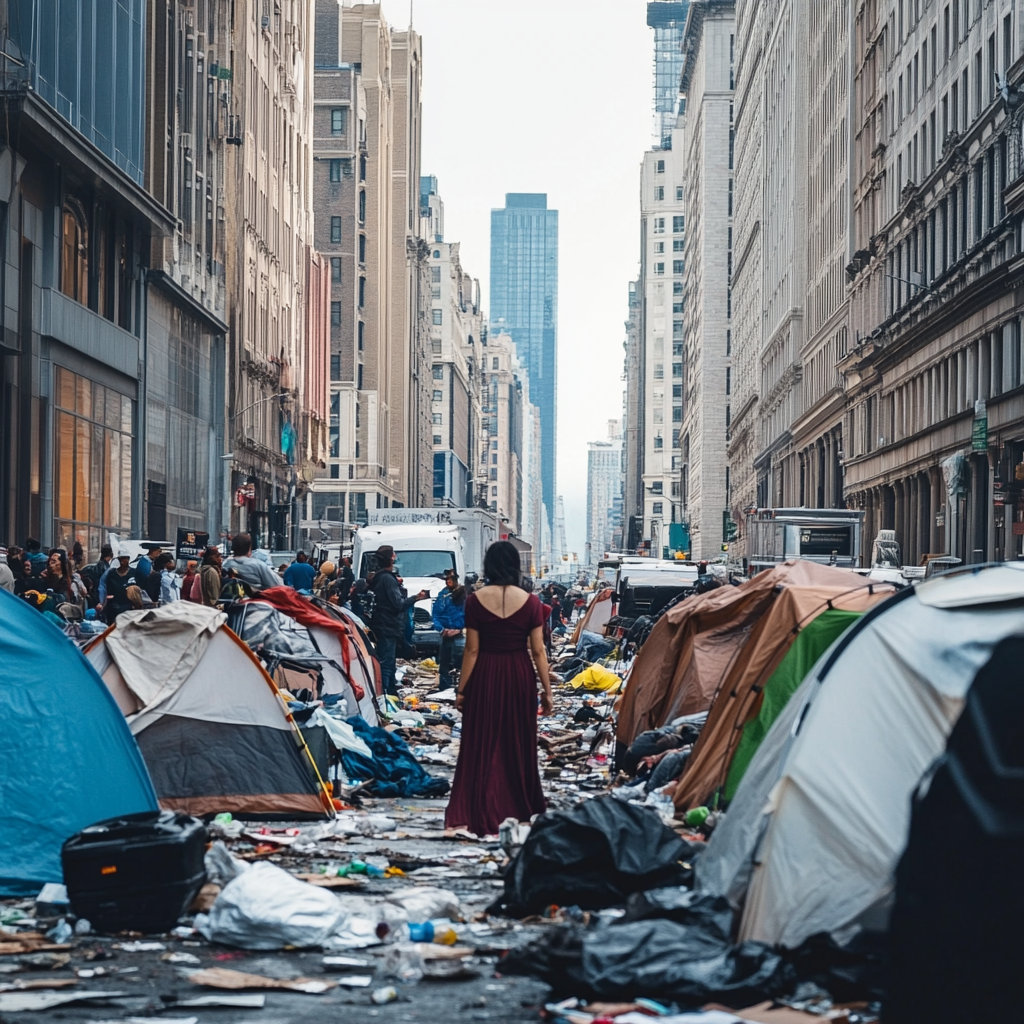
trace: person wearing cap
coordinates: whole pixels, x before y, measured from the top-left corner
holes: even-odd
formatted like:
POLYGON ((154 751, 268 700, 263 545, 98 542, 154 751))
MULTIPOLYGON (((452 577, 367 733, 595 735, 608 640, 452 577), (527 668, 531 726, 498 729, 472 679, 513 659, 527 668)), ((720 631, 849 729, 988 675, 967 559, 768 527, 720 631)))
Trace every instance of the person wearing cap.
POLYGON ((319 596, 324 597, 328 588, 330 587, 334 579, 336 571, 336 567, 334 562, 329 560, 322 562, 314 580, 312 591, 319 596))
POLYGON ((459 586, 459 579, 455 570, 449 570, 445 575, 446 585, 434 600, 432 607, 432 619, 434 628, 440 632, 441 637, 439 655, 439 689, 449 689, 455 685, 451 677, 451 672, 456 641, 462 634, 465 627, 465 588, 459 586))
POLYGON ((391 545, 381 545, 376 552, 378 570, 367 579, 367 588, 374 594, 374 608, 369 624, 376 640, 377 657, 380 662, 385 692, 397 697, 397 687, 395 677, 397 644, 404 634, 407 618, 407 612, 417 601, 429 598, 429 592, 424 590, 413 596, 406 596, 394 573, 395 550, 391 545))
POLYGON ((144 584, 153 569, 153 564, 162 553, 162 545, 149 542, 143 542, 142 546, 147 552, 147 554, 140 555, 135 569, 136 575, 140 585, 144 584))

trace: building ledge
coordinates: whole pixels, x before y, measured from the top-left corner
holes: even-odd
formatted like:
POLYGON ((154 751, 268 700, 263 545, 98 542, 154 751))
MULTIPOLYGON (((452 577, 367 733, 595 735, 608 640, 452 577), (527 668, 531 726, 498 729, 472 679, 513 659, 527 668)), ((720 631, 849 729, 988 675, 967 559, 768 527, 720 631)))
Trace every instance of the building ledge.
POLYGON ((187 291, 168 274, 160 270, 149 270, 146 275, 147 279, 157 285, 179 304, 183 306, 195 317, 203 321, 216 333, 227 334, 229 330, 229 325, 187 291))
POLYGON ((51 288, 41 288, 39 334, 53 339, 135 380, 139 380, 139 342, 136 337, 74 300, 51 288))
POLYGON ((9 124, 6 131, 8 141, 18 146, 26 142, 37 146, 56 163, 64 164, 92 182, 106 193, 111 200, 134 218, 146 220, 153 232, 159 235, 172 233, 177 225, 174 216, 141 186, 93 145, 34 92, 23 86, 18 90, 6 90, 9 124))

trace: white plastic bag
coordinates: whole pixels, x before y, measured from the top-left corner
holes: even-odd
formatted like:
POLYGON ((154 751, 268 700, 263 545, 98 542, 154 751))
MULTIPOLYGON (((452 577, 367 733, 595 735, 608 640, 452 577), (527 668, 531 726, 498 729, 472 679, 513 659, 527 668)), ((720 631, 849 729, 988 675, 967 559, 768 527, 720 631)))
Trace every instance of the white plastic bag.
POLYGON ((372 759, 372 752, 369 746, 358 736, 353 728, 346 722, 335 718, 328 714, 321 708, 316 708, 310 720, 310 725, 322 726, 326 731, 333 745, 339 750, 350 750, 372 759))
POLYGON ((421 923, 437 918, 448 918, 459 921, 461 914, 458 899, 454 893, 443 889, 428 887, 415 887, 396 892, 386 897, 387 902, 399 907, 406 912, 408 922, 421 923))
POLYGON ((218 840, 213 843, 204 856, 204 864, 208 882, 221 886, 222 888, 251 867, 249 863, 232 857, 223 841, 218 840))
POLYGON ((335 932, 343 929, 350 914, 338 898, 326 889, 300 881, 282 869, 267 863, 256 863, 229 882, 219 895, 208 915, 196 915, 195 928, 210 941, 250 949, 276 949, 285 946, 307 947, 320 946, 335 932))

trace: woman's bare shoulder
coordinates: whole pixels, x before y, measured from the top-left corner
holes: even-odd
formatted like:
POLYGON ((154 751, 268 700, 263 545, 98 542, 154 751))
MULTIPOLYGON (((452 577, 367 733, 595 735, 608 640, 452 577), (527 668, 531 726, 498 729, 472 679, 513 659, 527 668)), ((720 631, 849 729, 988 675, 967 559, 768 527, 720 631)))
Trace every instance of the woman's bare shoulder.
POLYGON ((500 618, 506 618, 520 610, 528 601, 531 596, 517 586, 509 586, 505 587, 488 585, 477 591, 475 595, 482 606, 494 615, 500 618))

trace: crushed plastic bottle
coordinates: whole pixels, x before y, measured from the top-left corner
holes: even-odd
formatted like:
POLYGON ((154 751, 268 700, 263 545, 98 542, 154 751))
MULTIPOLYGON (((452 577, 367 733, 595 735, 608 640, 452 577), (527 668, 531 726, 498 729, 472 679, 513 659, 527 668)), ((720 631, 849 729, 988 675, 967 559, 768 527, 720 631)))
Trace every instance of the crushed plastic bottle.
POLYGON ((384 960, 384 974, 406 984, 415 984, 424 977, 424 960, 418 946, 415 942, 402 942, 391 946, 386 953, 384 960))
POLYGON ((229 811, 216 814, 213 820, 214 824, 223 826, 228 825, 233 821, 233 816, 229 811))
POLYGON ((46 933, 46 937, 56 944, 65 944, 69 941, 73 934, 72 927, 67 923, 66 919, 62 917, 58 921, 56 925, 46 933))
POLYGON ((699 827, 705 823, 709 816, 710 812, 706 806, 699 806, 689 809, 685 816, 686 824, 692 827, 699 827))
POLYGON ((374 990, 371 994, 371 1000, 374 1004, 381 1005, 394 1001, 398 999, 398 992, 392 985, 374 990))

